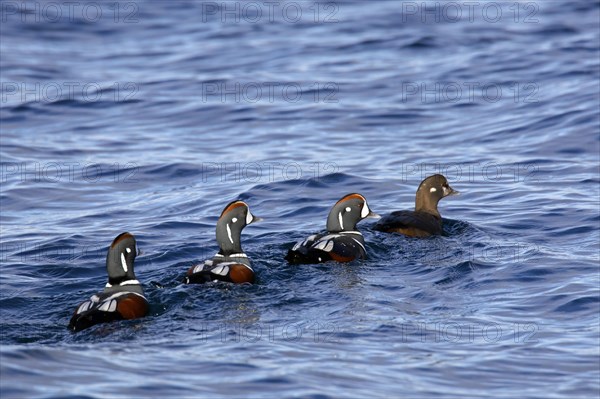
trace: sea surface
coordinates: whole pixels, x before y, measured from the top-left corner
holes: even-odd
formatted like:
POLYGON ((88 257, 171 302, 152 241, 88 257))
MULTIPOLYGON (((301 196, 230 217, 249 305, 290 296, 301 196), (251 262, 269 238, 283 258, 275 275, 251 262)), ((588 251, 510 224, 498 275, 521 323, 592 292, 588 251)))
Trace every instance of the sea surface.
POLYGON ((128 1, 110 2, 3 1, 0 5, 1 95, 0 397, 7 398, 597 398, 600 392, 600 178, 600 4, 599 0, 479 2, 340 1, 336 2, 283 1, 273 2, 128 1), (358 224, 367 241, 368 260, 344 264, 289 266, 282 258, 294 242, 323 229, 329 209, 344 193, 361 192, 378 214, 413 207, 415 190, 423 177, 442 172, 461 194, 439 202, 446 234, 423 240, 372 231, 372 218, 358 224), (141 252, 134 267, 151 305, 147 318, 100 325, 75 334, 65 328, 76 305, 105 286, 105 254, 112 239, 125 230, 136 235, 141 252), (265 219, 244 229, 243 245, 259 278, 255 285, 180 285, 186 269, 216 253, 215 223, 224 205, 235 199, 247 200, 253 213, 265 219))

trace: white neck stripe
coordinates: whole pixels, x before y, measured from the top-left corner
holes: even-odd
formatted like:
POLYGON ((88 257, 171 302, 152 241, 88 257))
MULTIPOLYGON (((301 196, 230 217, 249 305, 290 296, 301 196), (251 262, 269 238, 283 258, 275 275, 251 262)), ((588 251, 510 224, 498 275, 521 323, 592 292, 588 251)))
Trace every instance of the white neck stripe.
POLYGON ((361 235, 363 234, 359 231, 341 231, 343 232, 339 232, 339 234, 355 234, 363 236, 361 235))
MULTIPOLYGON (((117 284, 117 286, 136 285, 141 285, 139 281, 135 279, 133 280, 127 280, 117 284)), ((108 288, 113 287, 113 285, 109 283, 107 283, 105 287, 108 288)))
POLYGON ((229 257, 236 257, 247 258, 247 255, 244 253, 233 253, 235 254, 230 254, 229 257))
MULTIPOLYGON (((234 253, 232 254, 226 256, 229 257, 246 258, 249 257, 244 253, 234 253)), ((219 253, 218 253, 213 256, 215 257, 225 257, 225 256, 219 253)))

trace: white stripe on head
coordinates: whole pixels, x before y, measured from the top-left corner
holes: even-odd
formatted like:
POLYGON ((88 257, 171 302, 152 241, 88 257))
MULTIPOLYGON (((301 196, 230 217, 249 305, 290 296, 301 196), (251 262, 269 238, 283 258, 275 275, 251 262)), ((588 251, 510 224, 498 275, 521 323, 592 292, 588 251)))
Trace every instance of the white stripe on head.
POLYGON ((229 239, 232 244, 234 243, 232 236, 232 234, 229 224, 227 224, 226 227, 227 232, 228 236, 229 239))
POLYGON ((254 219, 254 217, 251 213, 249 209, 250 208, 247 208, 246 223, 247 225, 251 224, 254 219))
POLYGON ((343 230, 344 229, 342 213, 341 212, 338 214, 338 218, 341 230, 343 230))
POLYGON ((127 273, 128 271, 127 263, 125 258, 124 253, 121 253, 121 264, 124 271, 125 272, 127 273))

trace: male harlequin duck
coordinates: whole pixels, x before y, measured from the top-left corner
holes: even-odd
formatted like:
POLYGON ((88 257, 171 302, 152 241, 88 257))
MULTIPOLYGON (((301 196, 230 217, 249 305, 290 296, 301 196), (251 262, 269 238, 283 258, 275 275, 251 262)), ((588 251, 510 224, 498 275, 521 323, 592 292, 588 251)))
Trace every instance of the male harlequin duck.
POLYGON ((80 304, 75 311, 69 323, 69 330, 79 331, 99 323, 109 322, 114 320, 133 319, 142 317, 147 314, 149 306, 148 302, 144 296, 141 284, 136 278, 134 271, 134 260, 137 254, 136 240, 132 234, 125 232, 116 237, 113 241, 109 249, 106 260, 106 265, 108 276, 108 281, 103 292, 95 294, 88 300, 80 304))
POLYGON ((241 248, 241 233, 244 227, 254 222, 262 220, 251 213, 246 203, 238 200, 230 203, 223 209, 216 226, 216 238, 220 248, 219 252, 211 259, 207 260, 203 263, 193 266, 188 270, 183 282, 187 284, 195 284, 216 281, 223 281, 237 283, 254 283, 255 277, 248 257, 241 248))
POLYGON ((450 187, 446 178, 443 175, 437 174, 428 177, 421 182, 416 193, 416 200, 415 211, 397 211, 385 216, 375 224, 374 229, 379 231, 401 233, 408 236, 417 237, 425 237, 433 235, 438 235, 442 233, 442 219, 437 207, 439 200, 447 196, 459 194, 459 192, 450 187))
POLYGON ((295 244, 293 248, 289 250, 285 259, 292 264, 309 263, 320 263, 332 260, 340 262, 348 262, 358 259, 366 259, 366 253, 363 235, 355 229, 357 223, 367 217, 380 217, 369 209, 366 199, 362 195, 354 193, 345 196, 335 204, 328 215, 326 233, 311 235, 306 239, 295 244))

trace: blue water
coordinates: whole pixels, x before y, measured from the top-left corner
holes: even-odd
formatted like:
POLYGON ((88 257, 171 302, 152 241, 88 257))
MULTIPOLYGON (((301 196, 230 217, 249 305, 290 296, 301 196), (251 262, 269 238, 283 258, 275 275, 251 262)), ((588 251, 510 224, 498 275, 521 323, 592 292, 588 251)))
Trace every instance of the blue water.
POLYGON ((600 389, 600 280, 599 271, 600 5, 599 1, 550 1, 502 3, 358 1, 321 3, 283 1, 274 6, 261 2, 75 2, 71 10, 61 2, 2 2, 1 77, 1 398, 192 398, 302 398, 429 397, 569 398, 598 397, 600 389), (462 194, 439 203, 447 235, 419 240, 371 231, 372 219, 361 223, 370 259, 349 264, 291 266, 282 260, 291 243, 323 228, 331 204, 347 192, 361 192, 378 214, 413 207, 415 189, 424 176, 442 172, 462 194), (152 307, 145 319, 101 325, 73 335, 65 328, 76 304, 102 288, 106 280, 104 261, 110 240, 125 230, 136 234, 141 252, 135 267, 152 307), (178 283, 189 266, 216 253, 214 226, 223 205, 240 197, 265 221, 245 228, 242 241, 259 278, 254 286, 182 286, 178 283))

